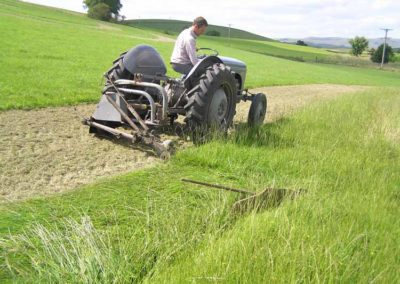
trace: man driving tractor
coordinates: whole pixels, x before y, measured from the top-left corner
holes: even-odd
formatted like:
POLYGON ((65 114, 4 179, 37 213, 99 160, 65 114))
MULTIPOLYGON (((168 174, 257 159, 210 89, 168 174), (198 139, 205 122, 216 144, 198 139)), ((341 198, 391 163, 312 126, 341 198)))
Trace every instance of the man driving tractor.
POLYGON ((181 33, 177 39, 171 59, 173 70, 188 75, 184 78, 173 78, 166 75, 167 69, 161 55, 154 47, 143 44, 138 45, 123 53, 114 61, 112 66, 104 75, 107 80, 100 101, 93 114, 90 118, 85 118, 83 122, 89 126, 89 133, 105 134, 128 139, 134 143, 138 142, 151 147, 161 159, 167 159, 170 155, 168 151, 168 141, 163 141, 154 131, 163 129, 165 125, 172 124, 179 115, 185 116, 185 126, 192 135, 193 141, 204 142, 210 130, 217 130, 227 134, 228 127, 232 126, 237 104, 241 101, 251 101, 248 118, 249 125, 260 125, 264 122, 267 106, 266 95, 261 93, 253 94, 244 89, 247 70, 246 64, 238 59, 223 56, 219 56, 217 51, 209 48, 203 49, 215 51, 212 55, 203 55, 201 61, 196 54, 196 38, 206 32, 208 24, 204 18, 198 17, 194 21, 192 26, 181 33), (121 127, 131 128, 131 133, 117 129, 121 127), (141 80, 136 78, 145 78, 141 80))
POLYGON ((196 55, 196 38, 201 35, 206 31, 208 24, 205 18, 201 17, 197 17, 193 22, 192 26, 182 31, 179 35, 175 43, 174 49, 171 58, 170 62, 174 70, 179 73, 187 75, 193 67, 199 60, 196 55))

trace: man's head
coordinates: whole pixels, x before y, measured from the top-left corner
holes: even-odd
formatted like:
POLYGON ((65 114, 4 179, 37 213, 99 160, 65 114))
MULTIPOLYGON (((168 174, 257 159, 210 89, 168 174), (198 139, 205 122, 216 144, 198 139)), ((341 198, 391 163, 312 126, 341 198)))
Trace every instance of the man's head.
POLYGON ((197 36, 199 36, 203 34, 205 32, 208 25, 208 24, 205 18, 203 17, 198 17, 194 19, 193 24, 193 30, 197 36))

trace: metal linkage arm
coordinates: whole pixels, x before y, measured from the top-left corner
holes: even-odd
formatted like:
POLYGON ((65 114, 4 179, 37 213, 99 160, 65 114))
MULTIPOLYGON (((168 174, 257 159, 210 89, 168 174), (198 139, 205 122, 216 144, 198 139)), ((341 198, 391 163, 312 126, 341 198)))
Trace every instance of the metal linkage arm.
POLYGON ((162 115, 161 120, 166 119, 168 111, 168 97, 166 92, 164 88, 159 85, 154 83, 142 82, 135 81, 131 80, 119 79, 121 80, 117 80, 114 82, 116 86, 123 85, 130 85, 144 87, 148 87, 157 89, 161 95, 163 100, 162 103, 162 115))

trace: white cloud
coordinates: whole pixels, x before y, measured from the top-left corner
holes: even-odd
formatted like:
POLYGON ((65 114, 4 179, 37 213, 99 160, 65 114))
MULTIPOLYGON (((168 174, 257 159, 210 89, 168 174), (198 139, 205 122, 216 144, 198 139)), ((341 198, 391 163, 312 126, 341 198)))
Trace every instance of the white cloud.
MULTIPOLYGON (((371 0, 367 1, 357 0, 350 1, 346 0, 333 0, 329 1, 313 0, 283 0, 279 1, 233 0, 225 1, 206 0, 190 2, 186 0, 177 0, 161 2, 157 0, 138 1, 128 0, 122 0, 123 7, 120 13, 129 18, 137 19, 154 18, 177 19, 190 21, 197 16, 202 15, 212 24, 225 25, 232 24, 232 27, 246 30, 273 38, 286 37, 328 36, 351 37, 358 35, 370 37, 383 37, 383 32, 379 29, 383 27, 393 28, 389 35, 400 39, 400 1, 390 0, 371 0)), ((83 12, 82 0, 29 0, 27 1, 83 12)))

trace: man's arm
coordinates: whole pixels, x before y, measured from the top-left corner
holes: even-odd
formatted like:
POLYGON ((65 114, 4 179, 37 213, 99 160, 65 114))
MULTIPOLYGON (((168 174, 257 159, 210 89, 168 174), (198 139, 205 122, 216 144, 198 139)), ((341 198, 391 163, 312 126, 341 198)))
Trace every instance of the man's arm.
POLYGON ((194 39, 191 39, 187 41, 185 45, 186 51, 188 55, 193 66, 196 65, 199 60, 196 55, 196 43, 194 39))

